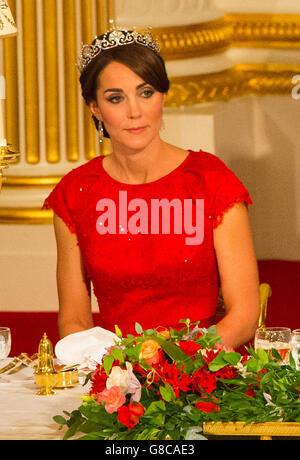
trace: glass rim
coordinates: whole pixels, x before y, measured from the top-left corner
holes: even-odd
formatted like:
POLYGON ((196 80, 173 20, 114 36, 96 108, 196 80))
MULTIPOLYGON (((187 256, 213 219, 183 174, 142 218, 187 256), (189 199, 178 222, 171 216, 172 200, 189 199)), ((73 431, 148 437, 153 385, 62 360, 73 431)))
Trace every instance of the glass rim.
POLYGON ((5 331, 10 331, 10 328, 8 327, 0 327, 0 332, 5 331))
POLYGON ((300 334, 300 328, 292 330, 292 333, 300 334))

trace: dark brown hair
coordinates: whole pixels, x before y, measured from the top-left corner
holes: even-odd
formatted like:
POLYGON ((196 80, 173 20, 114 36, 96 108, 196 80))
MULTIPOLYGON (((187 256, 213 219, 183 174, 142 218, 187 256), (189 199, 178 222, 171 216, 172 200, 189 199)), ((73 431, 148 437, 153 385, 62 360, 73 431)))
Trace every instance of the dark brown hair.
MULTIPOLYGON (((98 77, 101 71, 109 64, 114 61, 124 64, 128 67, 147 83, 151 85, 157 91, 163 93, 167 93, 169 89, 169 82, 164 61, 160 55, 146 46, 134 43, 123 46, 120 46, 100 52, 85 68, 81 74, 80 81, 82 91, 82 95, 87 105, 97 99, 97 91, 99 82, 98 77)), ((96 128, 98 130, 99 121, 93 116, 96 128)), ((104 136, 109 138, 109 136, 104 126, 104 136)))

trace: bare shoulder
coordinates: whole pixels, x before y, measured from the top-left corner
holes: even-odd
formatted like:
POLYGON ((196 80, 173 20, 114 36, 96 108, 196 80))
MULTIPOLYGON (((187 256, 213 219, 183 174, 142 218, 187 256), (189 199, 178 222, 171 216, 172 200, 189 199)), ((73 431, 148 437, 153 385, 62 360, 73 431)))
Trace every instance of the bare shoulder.
POLYGON ((189 151, 176 146, 171 144, 165 143, 164 146, 166 154, 166 156, 169 160, 171 162, 179 164, 186 159, 190 152, 189 151))

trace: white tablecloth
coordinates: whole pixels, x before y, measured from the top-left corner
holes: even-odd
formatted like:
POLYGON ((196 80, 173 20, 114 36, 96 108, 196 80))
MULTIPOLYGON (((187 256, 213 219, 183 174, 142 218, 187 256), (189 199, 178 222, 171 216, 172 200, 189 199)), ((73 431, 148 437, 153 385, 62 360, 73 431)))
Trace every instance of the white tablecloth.
POLYGON ((51 419, 56 415, 63 415, 63 409, 71 412, 79 407, 83 401, 78 397, 88 393, 88 386, 83 387, 79 384, 73 388, 61 390, 56 390, 56 394, 51 396, 39 396, 35 393, 40 389, 35 385, 34 381, 31 379, 23 382, 16 382, 6 383, 0 380, 0 440, 61 440, 65 430, 59 431, 59 425, 51 419))

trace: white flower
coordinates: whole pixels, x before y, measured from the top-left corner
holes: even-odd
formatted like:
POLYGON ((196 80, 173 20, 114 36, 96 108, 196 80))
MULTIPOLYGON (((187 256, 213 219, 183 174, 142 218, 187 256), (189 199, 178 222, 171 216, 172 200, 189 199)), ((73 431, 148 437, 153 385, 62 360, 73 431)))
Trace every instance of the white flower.
POLYGON ((120 390, 124 395, 128 393, 128 387, 129 381, 128 370, 122 369, 118 366, 114 366, 111 370, 110 374, 106 382, 106 388, 109 389, 113 386, 117 386, 121 389, 120 390))
POLYGON ((135 402, 139 402, 141 397, 141 385, 139 381, 135 375, 132 369, 132 364, 128 362, 126 362, 126 366, 128 373, 128 394, 129 392, 132 396, 131 397, 131 401, 135 402))
MULTIPOLYGON (((272 401, 272 396, 267 393, 263 393, 263 395, 267 402, 266 406, 272 406, 274 407, 274 411, 271 412, 271 414, 273 413, 274 415, 279 416, 283 416, 284 412, 283 413, 283 409, 278 406, 272 401)), ((283 421, 283 417, 282 417, 278 420, 280 421, 283 421)))
POLYGON ((118 386, 122 394, 126 395, 128 393, 132 395, 131 400, 135 402, 139 401, 141 397, 141 385, 133 372, 132 368, 132 364, 130 362, 126 362, 126 369, 122 369, 121 367, 117 366, 113 367, 108 378, 106 382, 106 388, 109 389, 113 386, 118 386))

